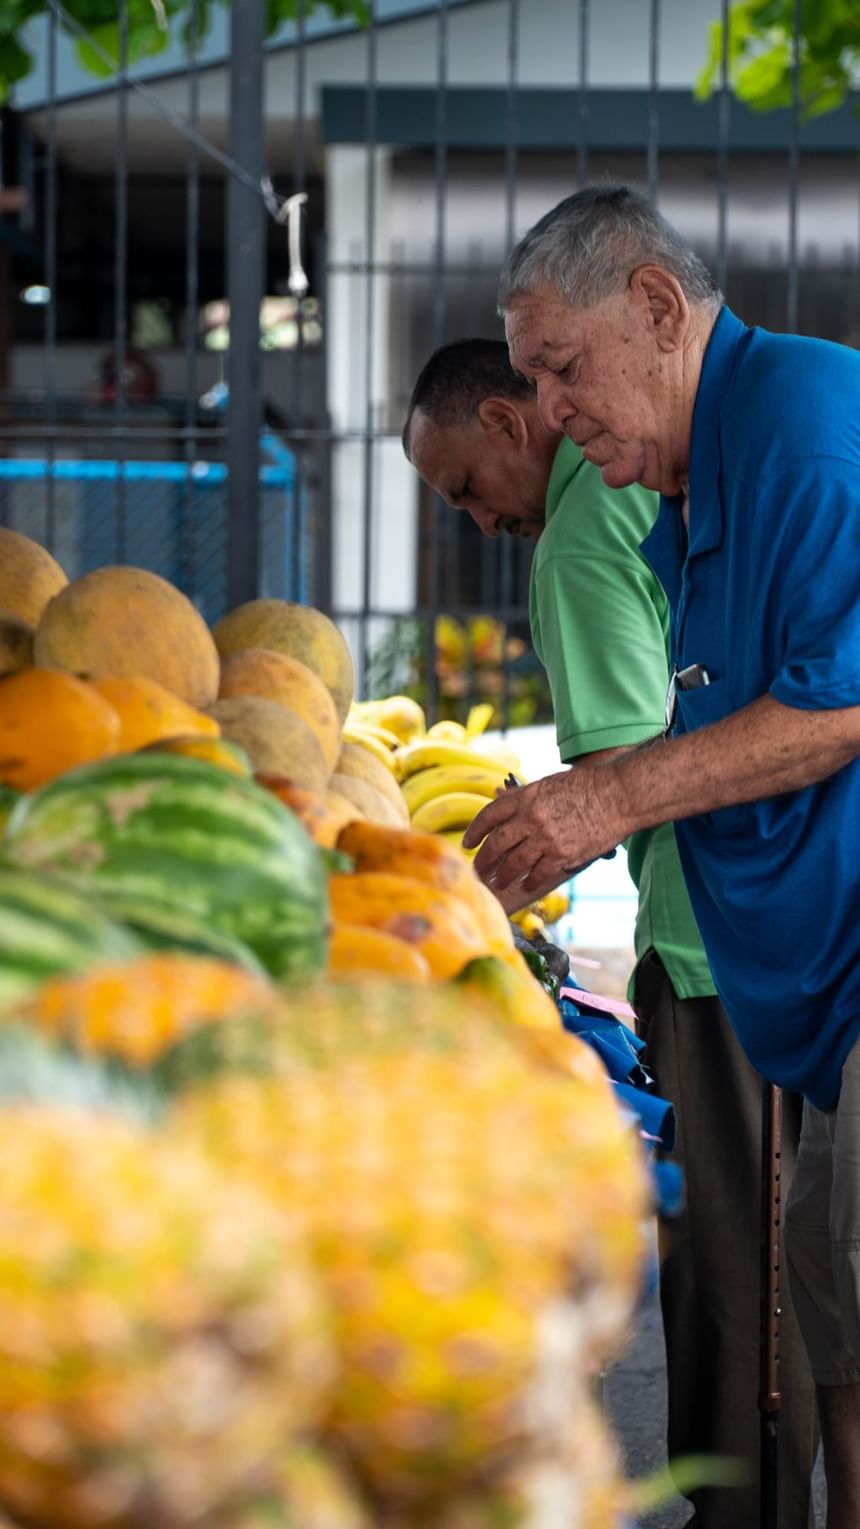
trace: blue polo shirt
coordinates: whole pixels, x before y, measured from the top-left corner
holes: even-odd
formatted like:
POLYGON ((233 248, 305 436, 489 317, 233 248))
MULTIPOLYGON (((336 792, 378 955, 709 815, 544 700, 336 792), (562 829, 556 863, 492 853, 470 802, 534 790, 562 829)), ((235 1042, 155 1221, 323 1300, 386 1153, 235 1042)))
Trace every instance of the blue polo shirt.
MULTIPOLYGON (((670 597, 672 658, 679 668, 703 663, 712 683, 678 695, 675 730, 681 734, 714 723, 768 693, 786 706, 812 710, 860 706, 860 353, 826 342, 750 329, 723 308, 706 349, 693 417, 689 491, 690 544, 686 547, 679 501, 663 499, 655 527, 641 548, 670 597)), ((685 877, 720 996, 751 1062, 771 1081, 804 1094, 822 1110, 836 1106, 843 1062, 860 1030, 860 759, 819 784, 794 792, 701 815, 675 825, 685 877)))

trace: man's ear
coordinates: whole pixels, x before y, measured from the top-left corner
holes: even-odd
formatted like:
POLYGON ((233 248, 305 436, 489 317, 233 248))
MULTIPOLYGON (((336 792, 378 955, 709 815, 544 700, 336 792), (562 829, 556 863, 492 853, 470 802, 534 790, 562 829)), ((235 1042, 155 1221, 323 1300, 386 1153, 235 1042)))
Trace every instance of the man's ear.
POLYGON ((687 298, 676 278, 658 265, 644 265, 634 270, 630 278, 629 285, 632 297, 643 313, 659 349, 670 354, 680 348, 690 324, 690 310, 687 298))
POLYGON ((502 434, 515 443, 524 442, 527 436, 527 427, 522 415, 514 402, 502 397, 490 397, 482 400, 478 407, 478 417, 481 429, 490 434, 502 434))

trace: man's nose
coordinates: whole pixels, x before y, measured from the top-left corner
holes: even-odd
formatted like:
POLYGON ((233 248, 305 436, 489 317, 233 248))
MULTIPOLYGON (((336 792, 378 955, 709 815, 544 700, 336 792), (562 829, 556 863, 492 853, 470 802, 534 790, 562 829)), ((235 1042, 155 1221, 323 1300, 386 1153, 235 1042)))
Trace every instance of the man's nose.
POLYGON ((469 507, 469 514, 484 535, 495 537, 499 534, 501 518, 498 513, 483 505, 476 504, 469 507))
POLYGON ((537 379, 537 400, 539 414, 546 428, 556 431, 562 430, 564 421, 576 412, 566 395, 564 389, 557 378, 550 374, 537 379))

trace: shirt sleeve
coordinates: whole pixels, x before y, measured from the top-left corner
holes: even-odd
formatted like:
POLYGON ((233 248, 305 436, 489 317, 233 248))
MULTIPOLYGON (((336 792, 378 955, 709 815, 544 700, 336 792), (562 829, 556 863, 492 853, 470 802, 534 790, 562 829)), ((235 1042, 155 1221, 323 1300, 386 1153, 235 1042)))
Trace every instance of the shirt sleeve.
POLYGON ((651 571, 637 553, 631 552, 626 561, 563 554, 547 559, 537 573, 535 593, 540 613, 542 647, 551 689, 559 750, 563 762, 601 749, 634 745, 656 735, 663 729, 668 667, 664 623, 665 601, 651 571))
POLYGON ((772 487, 781 497, 780 534, 776 550, 774 612, 781 625, 780 664, 769 691, 782 704, 802 709, 837 709, 860 705, 860 486, 855 465, 835 457, 807 459, 772 487))

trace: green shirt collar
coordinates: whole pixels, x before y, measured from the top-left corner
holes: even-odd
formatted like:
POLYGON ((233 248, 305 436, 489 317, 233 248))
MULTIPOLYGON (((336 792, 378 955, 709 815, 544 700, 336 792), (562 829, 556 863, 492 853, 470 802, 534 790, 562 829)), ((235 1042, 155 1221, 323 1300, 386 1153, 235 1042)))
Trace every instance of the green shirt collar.
POLYGON ((557 509, 561 499, 570 483, 585 462, 579 446, 565 436, 559 446, 554 459, 546 493, 545 506, 545 518, 547 525, 557 509))

